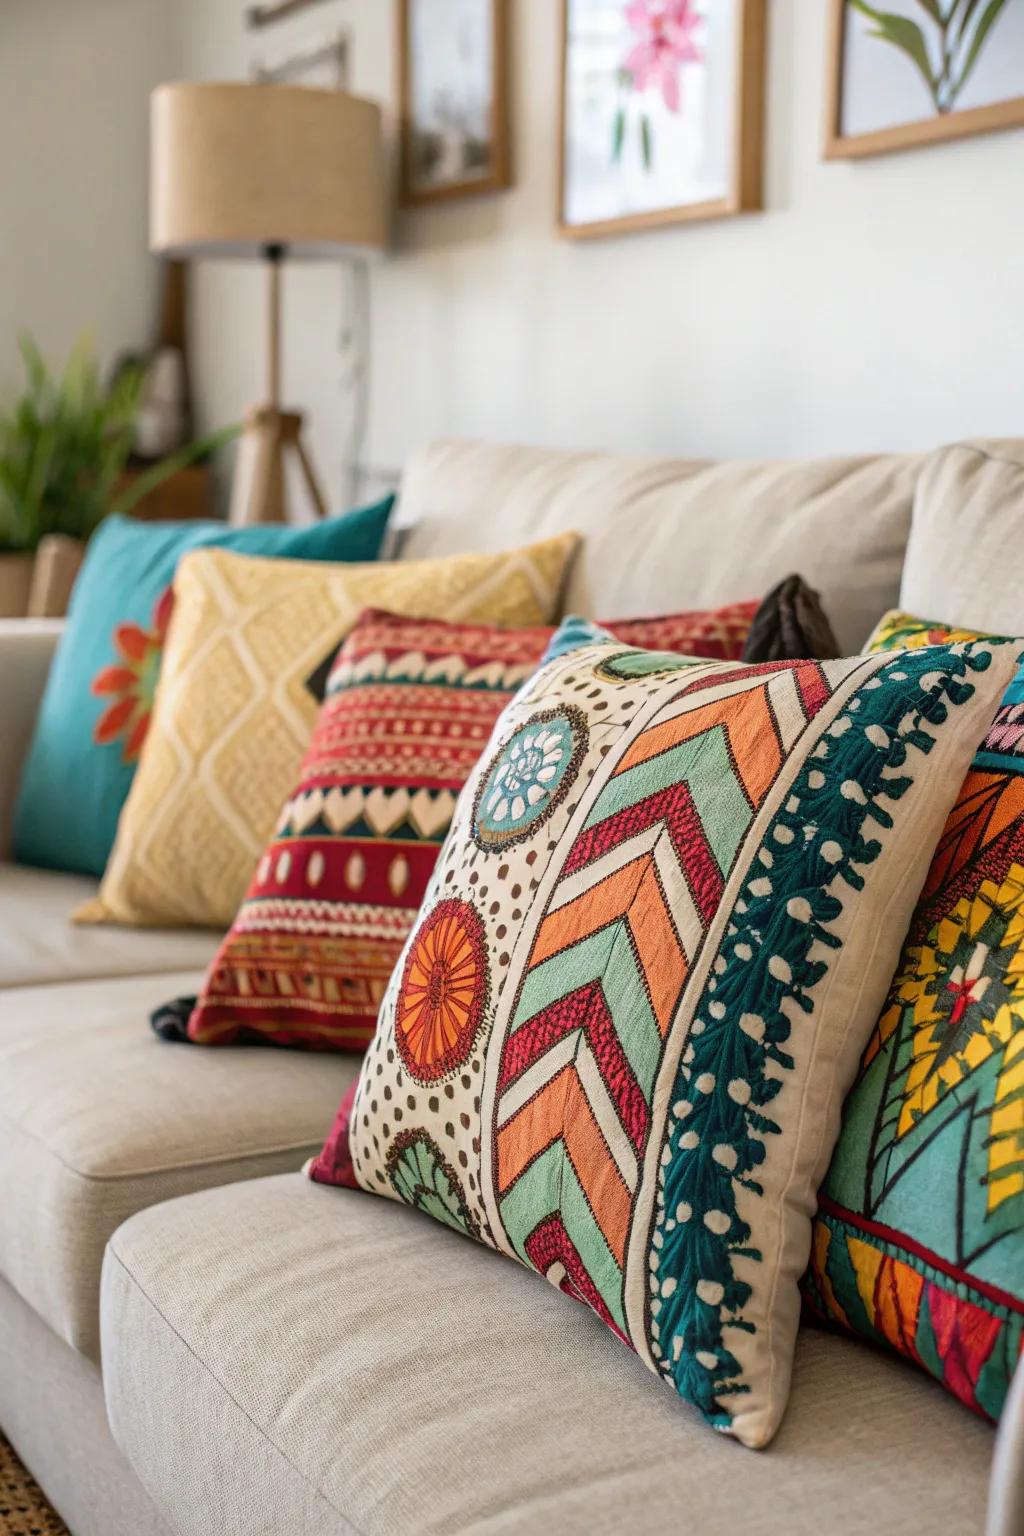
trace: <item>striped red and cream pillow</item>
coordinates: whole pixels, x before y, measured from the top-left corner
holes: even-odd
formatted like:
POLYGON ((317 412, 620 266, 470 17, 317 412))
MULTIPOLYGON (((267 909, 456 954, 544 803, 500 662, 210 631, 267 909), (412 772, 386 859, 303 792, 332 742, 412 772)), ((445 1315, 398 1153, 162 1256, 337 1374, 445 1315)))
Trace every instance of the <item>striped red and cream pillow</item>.
MULTIPOLYGON (((458 797, 505 705, 536 668, 554 631, 548 628, 511 629, 411 619, 372 609, 363 615, 335 658, 315 730, 294 789, 187 1023, 188 1039, 208 1046, 256 1037, 284 1045, 330 1050, 362 1050, 372 1036, 384 990, 420 906, 458 797)), ((739 658, 759 604, 750 601, 713 610, 611 624, 616 637, 629 644, 726 660, 739 658)), ((163 1011, 153 1019, 160 1034, 181 1034, 163 1011)))

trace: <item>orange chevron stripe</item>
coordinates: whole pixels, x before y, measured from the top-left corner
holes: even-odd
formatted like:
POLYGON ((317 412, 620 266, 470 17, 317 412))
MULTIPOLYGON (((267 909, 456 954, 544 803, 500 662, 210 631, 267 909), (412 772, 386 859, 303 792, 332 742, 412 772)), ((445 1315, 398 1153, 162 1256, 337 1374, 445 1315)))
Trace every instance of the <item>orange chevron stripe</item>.
POLYGON ((501 1197, 530 1162, 553 1143, 561 1139, 608 1246, 621 1268, 624 1264, 631 1203, 630 1195, 609 1152, 574 1066, 565 1067, 497 1133, 501 1197))
POLYGON ((781 763, 781 752, 774 721, 769 707, 766 686, 713 702, 658 725, 641 734, 622 758, 615 771, 616 776, 720 725, 725 727, 738 774, 752 804, 759 805, 776 777, 781 763))
POLYGON ((636 951, 646 977, 653 1010, 662 1038, 667 1034, 688 970, 688 960, 681 946, 679 936, 671 919, 652 859, 648 863, 628 917, 636 951))
POLYGON ((662 1037, 667 1032, 678 996, 689 968, 658 881, 652 856, 648 854, 619 870, 569 904, 549 914, 540 927, 530 959, 531 970, 556 953, 588 937, 617 920, 628 921, 636 954, 645 978, 654 1013, 662 1037))

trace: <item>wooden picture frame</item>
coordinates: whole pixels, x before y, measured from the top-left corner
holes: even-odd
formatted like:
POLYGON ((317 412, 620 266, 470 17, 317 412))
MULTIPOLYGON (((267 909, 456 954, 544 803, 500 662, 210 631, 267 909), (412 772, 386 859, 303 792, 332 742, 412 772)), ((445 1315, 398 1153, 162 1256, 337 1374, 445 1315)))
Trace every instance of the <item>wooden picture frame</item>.
POLYGON ((492 193, 505 189, 511 185, 511 158, 509 119, 508 0, 477 0, 490 14, 491 64, 489 86, 487 165, 481 172, 438 180, 432 185, 417 173, 417 128, 414 118, 414 8, 431 0, 397 0, 398 99, 400 124, 399 198, 401 206, 409 208, 492 193))
POLYGON ((569 220, 566 211, 568 175, 567 162, 569 121, 568 84, 570 57, 570 0, 561 0, 561 40, 558 139, 558 165, 556 222, 559 233, 569 239, 582 240, 685 223, 721 219, 763 209, 764 128, 767 51, 767 0, 734 0, 738 11, 734 67, 732 152, 725 193, 712 198, 583 222, 569 220))
POLYGON ((829 161, 854 159, 902 151, 1024 125, 1024 96, 975 107, 959 109, 869 132, 845 133, 843 127, 847 26, 849 0, 829 0, 830 8, 826 70, 827 83, 824 144, 824 158, 829 161))

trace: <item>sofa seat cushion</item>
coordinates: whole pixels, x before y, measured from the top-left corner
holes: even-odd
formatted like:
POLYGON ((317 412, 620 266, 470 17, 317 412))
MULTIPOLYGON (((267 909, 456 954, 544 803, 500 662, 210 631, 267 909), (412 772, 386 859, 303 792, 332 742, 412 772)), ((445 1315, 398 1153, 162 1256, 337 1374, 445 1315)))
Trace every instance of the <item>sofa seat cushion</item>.
POLYGON ((202 974, 188 972, 156 977, 119 979, 0 991, 0 1273, 67 1343, 93 1358, 98 1357, 98 1300, 102 1254, 109 1236, 126 1218, 152 1204, 215 1185, 297 1168, 319 1145, 338 1102, 359 1064, 355 1057, 314 1057, 256 1048, 209 1053, 159 1041, 148 1028, 148 1013, 169 996, 196 991, 202 974))
POLYGON ((983 1530, 992 1432, 928 1379, 858 1342, 808 1330, 800 1336, 790 1408, 772 1448, 756 1455, 717 1435, 673 1396, 587 1311, 543 1281, 410 1209, 286 1176, 212 1191, 145 1211, 115 1233, 105 1260, 102 1311, 107 1402, 115 1437, 178 1535, 360 1532, 362 1536, 487 1536, 524 1531, 693 1536, 815 1536, 840 1524, 846 1536, 970 1536, 983 1530))
POLYGON ((95 896, 97 885, 91 878, 11 864, 0 864, 0 989, 111 976, 139 975, 205 968, 215 953, 219 935, 199 930, 121 929, 85 930, 70 923, 72 911, 95 896))

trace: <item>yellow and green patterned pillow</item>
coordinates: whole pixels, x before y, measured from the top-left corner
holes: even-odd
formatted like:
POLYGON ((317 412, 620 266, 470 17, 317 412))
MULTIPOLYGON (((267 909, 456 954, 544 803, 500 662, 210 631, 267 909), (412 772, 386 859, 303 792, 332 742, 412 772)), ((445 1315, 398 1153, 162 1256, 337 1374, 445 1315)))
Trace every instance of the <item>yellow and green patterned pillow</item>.
MULTIPOLYGON (((1024 672, 1016 673, 974 758, 936 850, 887 999, 846 1105, 841 1136, 820 1196, 805 1296, 817 1312, 916 1361, 977 1412, 997 1420, 1024 1340, 1024 672)), ((891 612, 866 647, 873 653, 976 641, 978 634, 891 612)))

